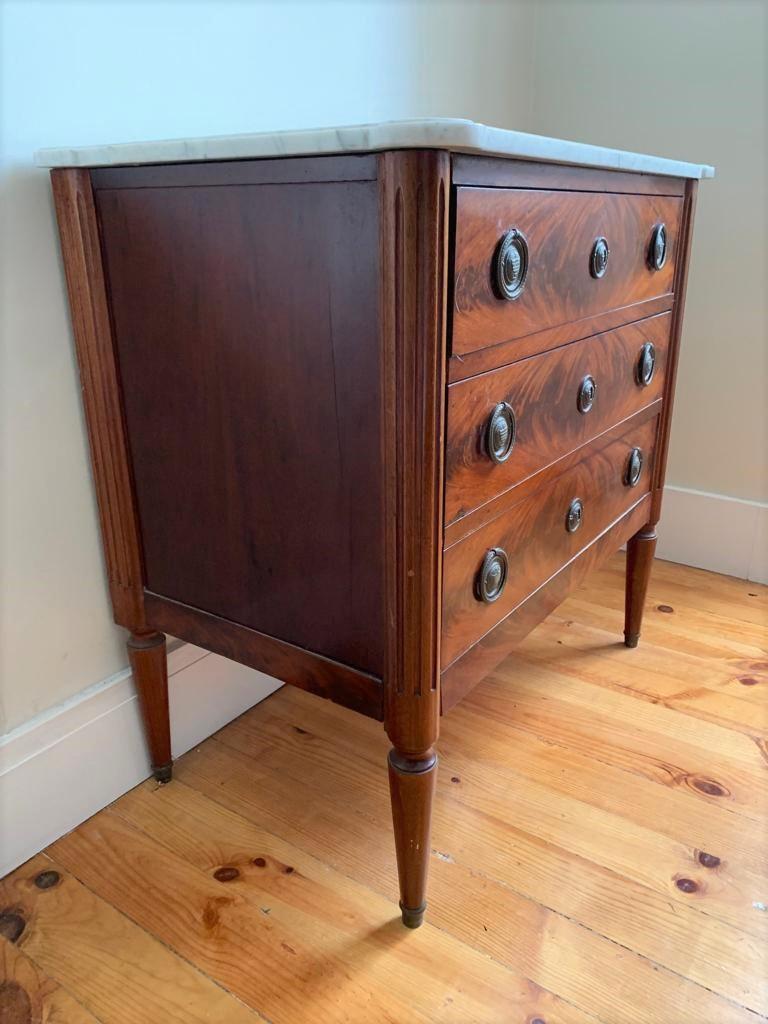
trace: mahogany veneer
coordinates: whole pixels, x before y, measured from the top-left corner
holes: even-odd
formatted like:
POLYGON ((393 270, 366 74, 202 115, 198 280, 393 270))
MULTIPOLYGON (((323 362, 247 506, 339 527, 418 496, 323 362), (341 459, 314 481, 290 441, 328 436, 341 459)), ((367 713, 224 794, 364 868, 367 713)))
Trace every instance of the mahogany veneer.
POLYGON ((404 923, 413 927, 423 920, 439 718, 605 557, 628 541, 626 644, 637 644, 661 500, 696 186, 693 180, 408 149, 369 154, 52 171, 115 620, 127 629, 155 773, 164 782, 171 774, 164 632, 168 632, 381 720, 392 742, 389 770, 404 923))
POLYGON ((664 390, 665 368, 671 318, 668 313, 579 341, 455 384, 448 388, 445 516, 447 525, 465 516, 483 504, 661 398, 664 390), (513 457, 497 465, 488 458, 486 439, 488 412, 500 399, 507 400, 515 415, 517 433, 513 457), (578 391, 586 376, 593 377, 597 389, 592 408, 585 414, 578 410, 578 391), (645 345, 654 344, 655 364, 652 378, 646 383, 637 373, 645 345))

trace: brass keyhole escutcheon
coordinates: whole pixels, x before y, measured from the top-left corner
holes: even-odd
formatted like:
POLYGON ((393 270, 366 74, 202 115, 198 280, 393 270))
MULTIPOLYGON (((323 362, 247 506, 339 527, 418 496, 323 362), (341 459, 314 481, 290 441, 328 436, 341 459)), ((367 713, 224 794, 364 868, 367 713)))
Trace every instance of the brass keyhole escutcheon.
POLYGON ((580 383, 577 398, 577 405, 579 413, 586 414, 593 408, 596 396, 596 381, 592 375, 586 375, 580 383))

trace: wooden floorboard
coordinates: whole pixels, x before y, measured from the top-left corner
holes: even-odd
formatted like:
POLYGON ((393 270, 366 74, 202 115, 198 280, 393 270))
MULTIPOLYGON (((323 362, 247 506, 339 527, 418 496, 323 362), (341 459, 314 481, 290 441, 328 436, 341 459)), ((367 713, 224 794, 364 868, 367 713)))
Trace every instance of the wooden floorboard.
POLYGON ((0 1023, 147 1024, 195 1022, 306 1024, 758 1024, 768 1012, 768 801, 766 726, 768 588, 660 561, 655 567, 641 645, 632 652, 621 645, 623 566, 618 556, 542 624, 497 670, 442 721, 427 925, 413 933, 399 925, 385 763, 388 744, 379 724, 294 689, 283 688, 180 760, 171 785, 143 784, 0 882, 0 1023))

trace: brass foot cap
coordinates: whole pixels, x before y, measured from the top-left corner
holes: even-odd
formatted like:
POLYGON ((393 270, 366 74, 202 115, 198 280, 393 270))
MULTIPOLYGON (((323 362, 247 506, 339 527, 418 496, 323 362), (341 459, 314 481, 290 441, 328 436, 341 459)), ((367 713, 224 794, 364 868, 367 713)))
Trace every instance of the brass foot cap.
POLYGON ((625 634, 625 646, 632 649, 637 648, 639 641, 639 634, 625 634))
POLYGON ((426 908, 426 902, 416 909, 407 908, 400 902, 400 907, 402 915, 402 921, 405 926, 412 929, 418 928, 422 925, 426 908))
POLYGON ((153 776, 158 783, 162 785, 172 781, 172 774, 173 762, 171 761, 164 765, 153 767, 153 776))

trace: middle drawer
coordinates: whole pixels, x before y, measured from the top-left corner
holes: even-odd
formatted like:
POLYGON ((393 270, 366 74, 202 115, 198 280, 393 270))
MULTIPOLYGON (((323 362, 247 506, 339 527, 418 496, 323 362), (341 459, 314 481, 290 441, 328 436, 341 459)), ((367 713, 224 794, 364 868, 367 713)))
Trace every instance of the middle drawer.
POLYGON ((666 313, 514 363, 448 387, 445 501, 445 524, 449 525, 663 396, 671 315, 666 313))

